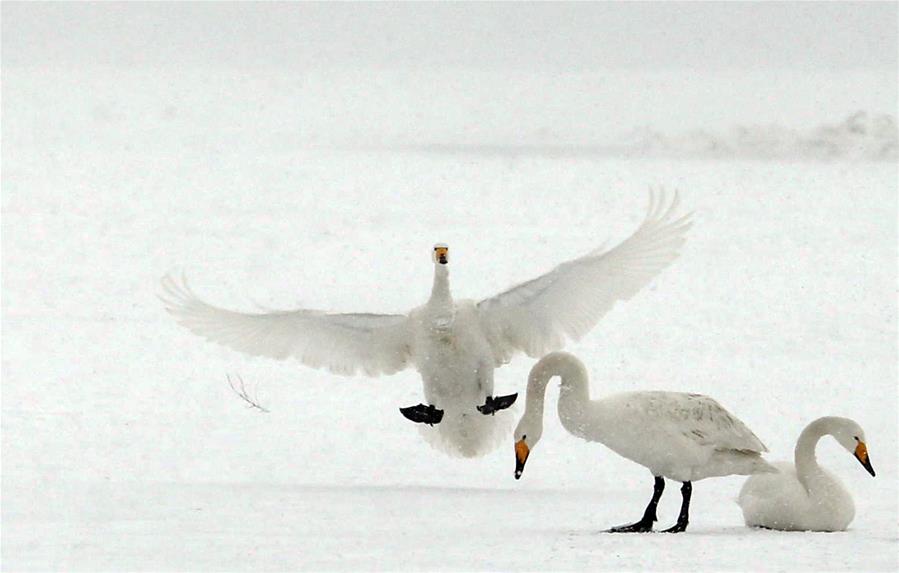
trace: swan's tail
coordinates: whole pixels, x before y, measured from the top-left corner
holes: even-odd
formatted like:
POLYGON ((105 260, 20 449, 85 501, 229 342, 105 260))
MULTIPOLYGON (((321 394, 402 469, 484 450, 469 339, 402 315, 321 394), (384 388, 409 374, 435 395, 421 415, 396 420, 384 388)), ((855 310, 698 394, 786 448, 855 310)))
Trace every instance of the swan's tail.
POLYGON ((778 473, 779 470, 761 457, 760 453, 755 451, 726 449, 728 450, 715 450, 702 472, 704 477, 710 477, 732 475, 748 475, 768 473, 778 473))
POLYGON ((441 422, 433 427, 423 424, 419 424, 419 430, 425 441, 434 448, 451 456, 469 458, 482 456, 494 450, 511 437, 511 428, 512 414, 510 410, 498 412, 494 415, 484 415, 472 409, 472 412, 460 412, 446 411, 441 422))

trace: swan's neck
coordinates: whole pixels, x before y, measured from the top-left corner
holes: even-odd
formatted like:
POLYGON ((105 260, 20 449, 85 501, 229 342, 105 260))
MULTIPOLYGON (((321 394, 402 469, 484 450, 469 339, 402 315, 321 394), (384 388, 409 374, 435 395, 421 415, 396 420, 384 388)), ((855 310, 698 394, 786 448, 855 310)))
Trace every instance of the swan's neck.
POLYGON ((808 489, 808 480, 819 474, 820 470, 816 457, 816 446, 821 437, 831 433, 827 419, 820 419, 811 423, 802 431, 796 444, 794 457, 798 480, 808 489))
POLYGON ((449 268, 445 265, 435 264, 435 268, 434 279, 429 304, 438 307, 445 307, 452 308, 453 300, 450 292, 449 277, 449 268))
POLYGON ((543 373, 532 370, 529 376, 526 393, 526 400, 525 411, 522 418, 522 422, 525 422, 528 427, 537 428, 536 432, 538 436, 542 434, 545 399, 546 389, 551 376, 543 373))
MULTIPOLYGON (((594 407, 598 404, 590 401, 587 372, 583 364, 575 359, 567 359, 560 362, 558 366, 558 374, 561 380, 558 407, 558 413, 563 426, 569 433, 579 437, 585 438, 596 430, 601 429, 604 425, 590 418, 601 413, 594 407), (592 414, 587 414, 589 409, 592 414)), ((591 439, 597 439, 596 435, 591 439)))
POLYGON ((558 408, 560 420, 567 431, 579 437, 585 437, 588 420, 587 410, 592 407, 589 395, 587 373, 582 363, 571 355, 560 353, 553 353, 544 358, 533 368, 529 377, 525 416, 533 416, 542 428, 546 388, 549 380, 558 375, 561 381, 558 408))

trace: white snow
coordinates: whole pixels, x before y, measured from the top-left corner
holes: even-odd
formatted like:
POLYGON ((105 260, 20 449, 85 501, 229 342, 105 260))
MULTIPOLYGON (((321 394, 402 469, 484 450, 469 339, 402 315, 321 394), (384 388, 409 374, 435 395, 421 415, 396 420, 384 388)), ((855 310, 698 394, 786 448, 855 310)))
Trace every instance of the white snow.
POLYGON ((723 133, 696 130, 686 133, 670 135, 648 128, 637 129, 623 140, 604 149, 605 153, 635 158, 644 157, 669 157, 691 159, 714 158, 725 159, 831 160, 839 159, 895 162, 899 157, 899 134, 894 116, 888 114, 872 115, 860 110, 836 124, 825 124, 812 129, 798 130, 776 125, 735 126, 723 133))
MULTIPOLYGON (((371 90, 321 96, 355 82, 249 74, 26 71, 3 69, 3 226, 2 563, 4 571, 241 570, 895 570, 897 565, 897 183, 895 162, 791 162, 605 159, 586 154, 467 154, 337 148, 329 134, 392 144, 417 128, 415 107, 428 98, 393 92, 390 76, 369 77, 371 90), (734 499, 743 480, 735 477, 696 482, 690 529, 684 535, 604 535, 601 529, 638 519, 652 491, 651 475, 599 445, 574 440, 552 416, 522 480, 515 482, 512 444, 476 461, 449 458, 429 448, 396 408, 420 402, 420 381, 412 370, 381 379, 341 378, 297 365, 245 357, 192 336, 167 316, 156 296, 161 275, 183 268, 197 291, 220 305, 318 308, 347 311, 398 312, 425 301, 431 281, 430 246, 441 240, 453 246, 453 291, 460 297, 482 298, 633 230, 644 213, 649 184, 677 188, 697 219, 681 257, 646 290, 614 310, 583 340, 566 348, 587 363, 594 393, 646 389, 700 392, 714 397, 749 426, 771 450, 770 460, 787 459, 804 424, 820 415, 846 415, 864 426, 876 479, 833 443, 823 439, 818 456, 853 491, 858 513, 848 532, 833 535, 747 530, 734 499), (225 382, 227 373, 239 373, 270 414, 247 409, 225 382), (394 115, 409 101, 401 128, 377 117, 357 123, 380 107, 365 94, 393 94, 384 106, 394 115)), ((464 117, 438 100, 421 112, 423 141, 471 142, 441 130, 440 114, 464 117)), ((520 356, 496 374, 498 393, 522 392, 532 360, 520 356)), ((661 527, 673 524, 679 502, 678 484, 669 483, 659 511, 661 527)), ((473 142, 483 128, 514 144, 514 132, 471 122, 473 142)), ((546 412, 554 412, 557 390, 550 390, 546 412)))

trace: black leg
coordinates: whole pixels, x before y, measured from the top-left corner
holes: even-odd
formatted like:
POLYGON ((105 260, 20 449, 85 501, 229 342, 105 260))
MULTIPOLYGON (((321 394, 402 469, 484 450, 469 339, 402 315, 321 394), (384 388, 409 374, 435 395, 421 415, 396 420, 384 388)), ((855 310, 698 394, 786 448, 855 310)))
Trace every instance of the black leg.
POLYGON ((690 481, 684 481, 681 489, 682 497, 682 504, 677 523, 672 527, 663 531, 666 533, 677 533, 685 531, 688 524, 690 499, 691 501, 692 486, 690 481))
POLYGON ((613 527, 607 532, 614 533, 637 532, 648 532, 652 530, 653 523, 657 520, 656 509, 665 487, 664 479, 660 476, 655 476, 653 497, 646 508, 643 516, 640 521, 631 524, 613 527))

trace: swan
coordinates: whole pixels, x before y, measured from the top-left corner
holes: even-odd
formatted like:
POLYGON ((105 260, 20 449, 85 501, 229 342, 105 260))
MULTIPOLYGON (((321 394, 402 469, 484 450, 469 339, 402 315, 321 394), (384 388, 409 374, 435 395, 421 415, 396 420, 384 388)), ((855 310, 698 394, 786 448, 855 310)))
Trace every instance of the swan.
POLYGON ((482 455, 495 448, 507 435, 510 419, 492 415, 511 406, 518 394, 494 397, 494 369, 509 361, 519 351, 535 358, 563 346, 566 339, 580 339, 619 301, 630 299, 675 259, 691 224, 689 215, 677 216, 678 195, 669 201, 663 193, 650 193, 649 209, 643 222, 631 236, 610 250, 597 249, 579 258, 563 263, 545 274, 478 302, 453 299, 449 282, 449 246, 437 243, 433 249, 434 278, 428 302, 406 314, 334 314, 305 309, 249 314, 214 307, 197 297, 183 278, 163 277, 161 298, 168 312, 181 324, 196 334, 244 353, 280 359, 295 358, 307 366, 345 375, 361 372, 370 376, 393 374, 413 365, 421 375, 426 403, 399 409, 406 418, 419 423, 423 437, 434 447, 452 455, 471 457, 482 455))
POLYGON ((704 395, 661 391, 644 391, 620 393, 592 401, 589 395, 587 370, 579 359, 565 352, 553 352, 539 360, 531 370, 528 380, 525 411, 514 433, 516 465, 515 478, 520 479, 529 455, 542 437, 545 393, 549 380, 556 376, 561 378, 558 414, 564 428, 573 435, 592 442, 600 442, 620 455, 647 468, 655 478, 653 495, 640 520, 632 524, 613 527, 609 532, 649 532, 657 519, 656 509, 665 487, 664 477, 682 482, 682 504, 676 524, 663 532, 675 533, 685 531, 688 524, 692 482, 709 477, 777 471, 759 455, 767 450, 758 438, 740 421, 711 398, 704 395))
POLYGON ((747 479, 739 494, 737 502, 742 509, 746 526, 792 531, 844 531, 854 518, 855 510, 852 496, 835 476, 818 465, 815 453, 817 442, 825 435, 832 435, 841 446, 851 453, 871 475, 876 476, 867 452, 864 431, 856 422, 850 419, 838 417, 822 417, 810 423, 800 434, 794 453, 795 465, 788 462, 778 462, 774 464, 779 470, 778 474, 753 476, 747 479))

